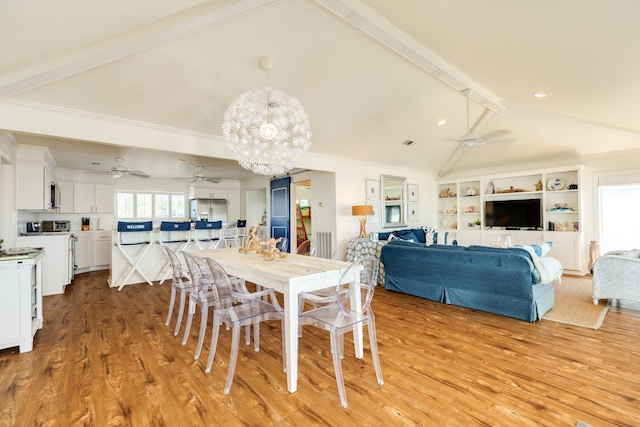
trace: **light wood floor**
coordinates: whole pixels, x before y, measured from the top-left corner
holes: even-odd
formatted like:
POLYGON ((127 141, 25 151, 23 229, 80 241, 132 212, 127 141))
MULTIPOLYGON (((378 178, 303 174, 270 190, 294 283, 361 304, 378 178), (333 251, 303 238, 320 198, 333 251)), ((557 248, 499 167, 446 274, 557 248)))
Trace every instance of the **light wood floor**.
POLYGON ((230 333, 222 330, 213 372, 203 373, 208 353, 208 338, 200 361, 193 360, 197 331, 195 326, 186 347, 172 334, 176 316, 168 328, 164 324, 171 285, 131 285, 119 292, 106 286, 106 271, 80 274, 64 295, 44 297, 45 325, 36 335, 33 352, 21 354, 14 348, 0 351, 0 426, 114 426, 118 425, 155 426, 245 425, 250 426, 379 426, 575 426, 579 420, 593 426, 640 426, 640 312, 613 306, 598 331, 546 321, 531 323, 442 304, 379 289, 374 298, 380 354, 385 384, 379 387, 367 347, 362 361, 347 353, 343 362, 349 408, 340 407, 327 333, 306 328, 300 343, 300 376, 298 393, 286 392, 286 376, 282 371, 279 323, 263 324, 259 354, 242 344, 231 394, 224 396, 223 389, 228 363, 230 333))

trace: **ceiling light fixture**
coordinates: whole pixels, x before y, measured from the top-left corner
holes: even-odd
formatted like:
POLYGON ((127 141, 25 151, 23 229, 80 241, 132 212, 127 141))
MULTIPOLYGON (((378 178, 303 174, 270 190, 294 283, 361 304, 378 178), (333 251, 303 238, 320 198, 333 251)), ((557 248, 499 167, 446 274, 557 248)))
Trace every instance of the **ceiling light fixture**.
MULTIPOLYGON (((297 99, 279 90, 268 86, 267 87, 242 93, 231 102, 224 116, 223 125, 223 136, 227 147, 241 167, 261 175, 279 175, 293 169, 311 146, 311 137, 310 122, 304 108, 297 99)), ((259 62, 260 67, 267 72, 271 69, 274 60, 264 55, 259 62)))
POLYGON ((546 94, 541 92, 537 92, 539 93, 534 93, 534 95, 533 96, 538 98, 542 98, 546 97, 546 94))
POLYGON ((439 120, 436 124, 438 126, 443 126, 446 122, 446 120, 444 119, 439 120))

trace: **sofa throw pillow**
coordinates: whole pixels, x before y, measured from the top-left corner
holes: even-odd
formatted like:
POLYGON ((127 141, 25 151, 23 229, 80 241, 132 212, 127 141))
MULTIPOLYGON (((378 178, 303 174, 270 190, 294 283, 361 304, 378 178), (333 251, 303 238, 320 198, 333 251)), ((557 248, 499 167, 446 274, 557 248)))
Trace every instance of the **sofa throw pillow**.
POLYGON ((389 235, 392 233, 383 232, 379 232, 378 235, 378 240, 381 241, 385 241, 389 240, 389 235))
POLYGON ((397 237, 403 240, 408 241, 419 242, 418 238, 417 237, 412 230, 399 230, 394 233, 397 237))
POLYGON ((547 242, 543 243, 534 245, 530 245, 538 257, 544 257, 550 250, 553 243, 554 242, 547 242))
POLYGON ((431 232, 427 232, 425 239, 425 244, 428 246, 430 246, 437 242, 436 241, 435 236, 436 238, 437 233, 433 231, 429 231, 431 232))

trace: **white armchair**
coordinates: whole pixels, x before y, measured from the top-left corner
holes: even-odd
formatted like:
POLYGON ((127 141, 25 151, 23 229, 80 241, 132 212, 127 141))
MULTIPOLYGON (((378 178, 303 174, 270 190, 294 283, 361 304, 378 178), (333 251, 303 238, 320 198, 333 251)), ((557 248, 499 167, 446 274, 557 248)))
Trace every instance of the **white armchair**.
POLYGON ((612 251, 607 253, 595 261, 593 269, 593 284, 592 291, 594 304, 597 305, 599 299, 611 298, 616 299, 624 299, 636 302, 640 302, 640 249, 634 249, 630 251, 612 251))

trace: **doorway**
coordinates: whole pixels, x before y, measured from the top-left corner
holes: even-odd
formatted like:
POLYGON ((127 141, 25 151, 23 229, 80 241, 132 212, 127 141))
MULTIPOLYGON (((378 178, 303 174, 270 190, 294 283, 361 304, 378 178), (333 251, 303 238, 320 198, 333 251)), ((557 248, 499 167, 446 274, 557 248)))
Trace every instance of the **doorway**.
POLYGON ((295 211, 296 209, 295 236, 296 236, 295 245, 296 250, 305 240, 312 240, 313 233, 312 230, 312 215, 311 208, 312 204, 311 187, 311 179, 294 183, 295 211))

